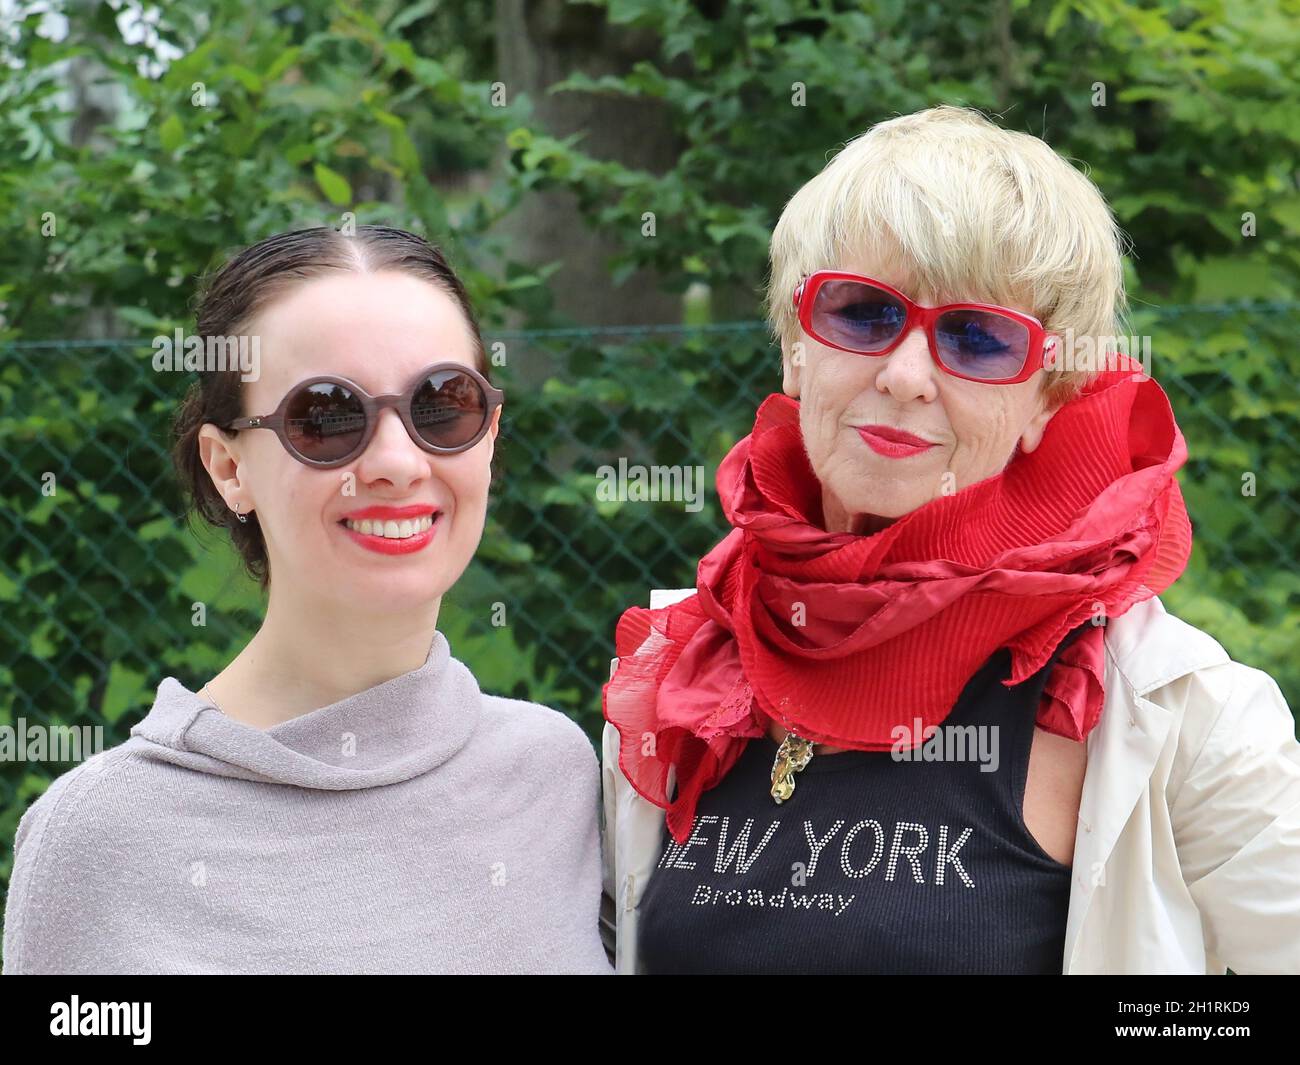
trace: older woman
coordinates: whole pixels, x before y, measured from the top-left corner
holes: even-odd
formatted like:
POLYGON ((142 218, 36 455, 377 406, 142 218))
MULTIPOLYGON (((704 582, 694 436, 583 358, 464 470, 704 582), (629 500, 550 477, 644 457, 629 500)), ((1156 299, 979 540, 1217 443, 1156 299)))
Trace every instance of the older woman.
POLYGON ((489 382, 484 346, 466 289, 438 249, 416 234, 381 226, 360 226, 350 235, 325 227, 273 235, 234 256, 208 280, 196 317, 200 337, 258 337, 261 365, 203 372, 176 414, 174 452, 182 481, 201 517, 228 533, 247 568, 269 592, 265 619, 251 641, 214 678, 192 690, 173 676, 161 680, 153 706, 126 741, 57 778, 25 814, 18 828, 4 931, 5 973, 217 973, 610 972, 597 930, 600 883, 598 769, 590 743, 576 724, 547 706, 487 695, 436 627, 442 600, 471 561, 483 532, 503 394, 489 382))
POLYGON ((882 123, 852 142, 789 202, 773 235, 769 312, 783 349, 784 395, 770 396, 718 472, 719 497, 733 529, 700 563, 696 588, 675 602, 628 610, 617 628, 618 665, 605 691, 605 889, 619 972, 1034 973, 1300 971, 1300 748, 1280 689, 1264 672, 1233 662, 1216 641, 1165 612, 1157 597, 1185 568, 1192 535, 1174 474, 1187 452, 1162 389, 1127 359, 1092 368, 1071 357, 1114 336, 1122 295, 1120 234, 1096 187, 1033 136, 1002 131, 974 112, 944 106, 882 123))

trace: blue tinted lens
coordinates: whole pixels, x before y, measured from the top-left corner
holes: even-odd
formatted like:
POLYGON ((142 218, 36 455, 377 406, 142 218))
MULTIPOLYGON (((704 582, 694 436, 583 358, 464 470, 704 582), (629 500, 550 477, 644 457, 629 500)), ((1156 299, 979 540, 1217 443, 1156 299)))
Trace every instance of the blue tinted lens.
POLYGON ((906 319, 906 308, 894 297, 885 291, 860 282, 844 280, 831 280, 822 284, 817 293, 811 315, 814 332, 824 340, 851 350, 867 353, 880 350, 892 343, 902 332, 906 319))
POLYGON ((1024 366, 1028 350, 1029 330, 1023 323, 993 312, 977 310, 957 310, 940 315, 935 324, 935 334, 939 357, 945 366, 961 374, 982 379, 997 380, 1016 377, 1024 366))

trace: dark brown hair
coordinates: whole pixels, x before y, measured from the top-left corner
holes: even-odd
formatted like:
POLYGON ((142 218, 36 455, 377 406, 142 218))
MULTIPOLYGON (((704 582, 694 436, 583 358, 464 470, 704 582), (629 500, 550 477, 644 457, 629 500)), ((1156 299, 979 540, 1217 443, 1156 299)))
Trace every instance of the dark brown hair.
MULTIPOLYGON (((416 234, 387 226, 359 225, 354 235, 323 227, 281 233, 244 248, 200 281, 196 315, 196 332, 207 350, 208 338, 236 336, 246 331, 253 318, 295 284, 335 272, 369 273, 399 271, 429 281, 451 296, 462 310, 474 341, 476 368, 490 380, 488 360, 478 323, 464 285, 436 246, 416 234)), ((268 555, 256 512, 247 515, 247 522, 240 522, 217 490, 199 455, 198 434, 205 422, 222 426, 247 413, 242 409, 243 386, 238 365, 224 370, 200 370, 177 410, 173 424, 172 457, 191 511, 209 524, 227 531, 248 573, 266 590, 270 580, 268 555)))

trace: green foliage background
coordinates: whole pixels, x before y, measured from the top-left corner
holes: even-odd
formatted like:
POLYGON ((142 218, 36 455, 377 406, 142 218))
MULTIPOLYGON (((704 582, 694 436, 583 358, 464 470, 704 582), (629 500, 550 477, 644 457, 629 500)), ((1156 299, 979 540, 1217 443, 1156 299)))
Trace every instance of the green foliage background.
MULTIPOLYGON (((628 2, 599 3, 610 21, 654 32, 660 52, 622 77, 571 76, 550 91, 617 93, 663 101, 683 149, 666 175, 627 170, 541 128, 524 93, 494 107, 491 84, 511 78, 494 67, 490 4, 302 3, 256 8, 225 0, 194 8, 166 0, 155 31, 184 54, 163 69, 124 37, 109 6, 88 7, 61 42, 41 37, 39 16, 16 25, 6 47, 23 65, 0 74, 0 293, 0 509, 0 723, 104 724, 108 744, 122 740, 166 674, 196 685, 223 667, 259 623, 259 599, 222 541, 186 528, 165 456, 167 422, 186 381, 153 373, 139 341, 67 340, 73 334, 135 338, 189 327, 195 278, 230 249, 286 229, 356 220, 404 226, 442 243, 466 280, 490 335, 508 347, 501 477, 479 556, 444 608, 441 628, 488 689, 560 706, 595 734, 615 619, 652 588, 693 584, 694 561, 726 531, 714 495, 698 514, 674 504, 594 503, 597 466, 606 461, 701 465, 711 472, 778 382, 776 353, 758 320, 768 234, 784 202, 846 140, 880 119, 945 101, 981 107, 1087 165, 1131 237, 1132 332, 1153 336, 1155 373, 1171 396, 1192 455, 1180 478, 1199 539, 1188 573, 1163 596, 1168 607, 1276 677, 1294 706, 1300 698, 1297 452, 1300 110, 1292 70, 1300 45, 1296 4, 1082 0, 1058 2, 628 2), (707 300, 691 304, 683 330, 595 332, 556 316, 545 285, 551 264, 517 262, 493 228, 530 192, 569 189, 591 225, 621 241, 608 267, 619 279, 648 264, 677 292, 696 282, 753 293, 749 323, 714 322, 707 300), (122 105, 122 119, 77 146, 59 90, 65 59, 94 56, 122 105), (657 239, 640 236, 644 210, 658 215, 657 239), (193 603, 207 604, 208 626, 191 626, 193 603), (478 170, 486 181, 465 187, 447 179, 478 170), (527 331, 505 331, 506 313, 523 314, 527 331), (490 625, 492 603, 505 603, 507 626, 490 625), (44 472, 57 475, 57 495, 40 493, 44 472)), ((23 810, 65 766, 0 764, 0 879, 8 880, 9 845, 23 810)))

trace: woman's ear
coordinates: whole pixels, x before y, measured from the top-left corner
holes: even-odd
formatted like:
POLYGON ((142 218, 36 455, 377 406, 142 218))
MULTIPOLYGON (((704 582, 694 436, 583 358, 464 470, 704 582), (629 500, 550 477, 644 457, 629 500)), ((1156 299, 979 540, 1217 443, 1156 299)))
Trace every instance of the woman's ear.
POLYGON ((1042 397, 1042 405, 1040 410, 1032 416, 1020 435, 1019 442, 1021 451, 1026 453, 1034 451, 1040 444, 1047 425, 1055 414, 1061 408, 1059 404, 1048 404, 1045 397, 1042 397))
POLYGON ((806 360, 806 348, 802 339, 791 341, 784 341, 782 347, 783 391, 788 397, 799 399, 800 374, 806 360))
MULTIPOLYGON (((218 427, 209 422, 200 427, 197 441, 201 460, 218 492, 231 506, 242 492, 238 474, 240 458, 234 447, 237 438, 221 431, 218 427)), ((246 506, 245 513, 251 512, 252 506, 246 506)))

